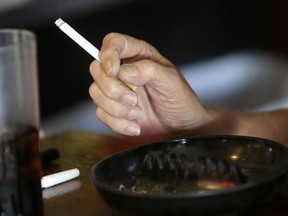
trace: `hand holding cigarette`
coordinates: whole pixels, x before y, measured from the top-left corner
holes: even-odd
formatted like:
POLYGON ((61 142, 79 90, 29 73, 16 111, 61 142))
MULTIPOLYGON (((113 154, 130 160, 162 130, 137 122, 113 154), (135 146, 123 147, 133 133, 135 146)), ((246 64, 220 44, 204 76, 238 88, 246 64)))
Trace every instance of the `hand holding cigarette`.
MULTIPOLYGON (((56 20, 55 24, 68 36, 73 40, 80 46, 85 50, 93 57, 98 61, 100 62, 99 55, 99 50, 88 41, 76 31, 69 25, 60 18, 56 20)), ((130 89, 135 90, 137 87, 127 84, 126 84, 130 89)))

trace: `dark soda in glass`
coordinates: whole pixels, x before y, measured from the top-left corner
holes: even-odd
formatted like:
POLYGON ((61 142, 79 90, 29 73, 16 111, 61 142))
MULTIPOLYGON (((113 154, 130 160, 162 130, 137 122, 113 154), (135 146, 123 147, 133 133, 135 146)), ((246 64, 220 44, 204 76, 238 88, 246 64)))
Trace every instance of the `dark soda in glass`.
POLYGON ((0 130, 0 216, 43 216, 42 190, 41 187, 41 159, 39 141, 39 131, 33 127, 18 125, 0 130))

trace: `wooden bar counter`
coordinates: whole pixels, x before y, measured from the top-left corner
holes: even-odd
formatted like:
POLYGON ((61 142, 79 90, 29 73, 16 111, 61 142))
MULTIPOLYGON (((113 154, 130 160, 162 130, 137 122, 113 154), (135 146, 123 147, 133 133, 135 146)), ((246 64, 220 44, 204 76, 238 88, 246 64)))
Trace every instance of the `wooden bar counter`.
MULTIPOLYGON (((60 153, 60 158, 52 163, 42 171, 44 175, 69 169, 76 168, 80 169, 80 176, 73 180, 43 190, 43 194, 44 210, 45 216, 111 216, 117 215, 105 203, 98 194, 91 180, 91 169, 93 165, 106 157, 123 150, 140 144, 139 140, 113 136, 102 135, 89 132, 69 130, 52 135, 41 140, 42 149, 57 148, 60 153)), ((239 214, 239 216, 288 216, 288 187, 285 187, 273 201, 244 214, 239 214)))

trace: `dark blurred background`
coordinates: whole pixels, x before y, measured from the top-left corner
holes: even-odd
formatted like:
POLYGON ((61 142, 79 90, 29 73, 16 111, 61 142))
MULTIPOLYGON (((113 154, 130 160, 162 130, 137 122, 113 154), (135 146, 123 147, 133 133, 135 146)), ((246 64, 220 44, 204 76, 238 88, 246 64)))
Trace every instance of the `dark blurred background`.
POLYGON ((237 0, 137 0, 40 0, 35 0, 21 6, 0 10, 0 28, 25 28, 36 32, 38 42, 39 78, 40 85, 41 113, 43 119, 60 110, 66 108, 89 96, 88 89, 92 81, 89 72, 89 68, 92 58, 54 25, 55 20, 60 17, 66 21, 80 33, 100 49, 103 37, 110 32, 121 32, 147 41, 152 44, 165 56, 177 65, 181 65, 206 59, 210 59, 227 53, 244 50, 263 50, 284 55, 288 55, 288 15, 287 11, 288 1, 282 0, 253 0, 247 1, 237 0))

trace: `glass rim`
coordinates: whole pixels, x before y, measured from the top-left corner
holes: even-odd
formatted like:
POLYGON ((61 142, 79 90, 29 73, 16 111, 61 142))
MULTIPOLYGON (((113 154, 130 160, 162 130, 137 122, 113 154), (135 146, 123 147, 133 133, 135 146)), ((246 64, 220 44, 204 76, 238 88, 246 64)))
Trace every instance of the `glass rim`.
POLYGON ((0 47, 8 46, 14 44, 20 43, 26 41, 33 40, 36 38, 35 33, 31 31, 26 29, 14 28, 7 28, 1 29, 0 27, 0 47))

